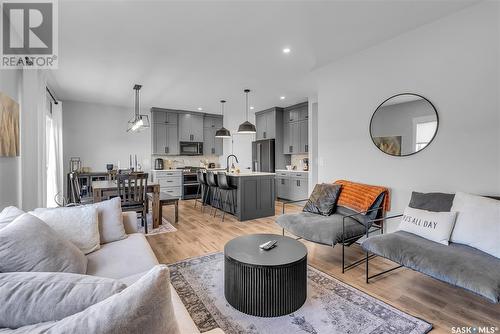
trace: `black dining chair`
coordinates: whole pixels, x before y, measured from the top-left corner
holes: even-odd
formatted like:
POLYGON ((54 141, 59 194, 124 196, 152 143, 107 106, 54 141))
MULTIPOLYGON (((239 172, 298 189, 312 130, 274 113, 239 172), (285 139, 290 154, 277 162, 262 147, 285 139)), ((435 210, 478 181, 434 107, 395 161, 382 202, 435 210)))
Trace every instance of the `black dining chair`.
POLYGON ((148 173, 130 173, 128 174, 117 174, 116 177, 118 195, 121 199, 121 203, 122 211, 134 211, 141 214, 141 221, 147 235, 148 231, 147 220, 147 187, 148 173))

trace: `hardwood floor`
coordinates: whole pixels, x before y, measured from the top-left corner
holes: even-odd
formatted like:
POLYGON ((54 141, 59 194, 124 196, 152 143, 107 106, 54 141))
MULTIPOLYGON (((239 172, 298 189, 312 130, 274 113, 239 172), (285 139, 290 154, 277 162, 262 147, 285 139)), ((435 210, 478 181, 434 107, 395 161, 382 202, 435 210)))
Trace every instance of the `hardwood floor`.
MULTIPOLYGON (((341 247, 337 246, 335 248, 304 242, 308 250, 308 264, 401 310, 432 323, 434 327, 432 333, 452 333, 452 327, 473 326, 498 326, 496 333, 500 333, 500 305, 491 303, 473 294, 408 269, 402 268, 374 279, 369 285, 365 284, 365 273, 363 265, 341 274, 341 247)), ((199 204, 194 209, 194 201, 179 201, 179 224, 172 224, 179 230, 172 233, 166 233, 147 237, 159 261, 166 264, 205 254, 222 251, 225 243, 240 235, 256 233, 272 233, 281 234, 281 230, 274 222, 275 217, 271 217, 243 222, 239 222, 228 214, 222 223, 219 215, 215 218, 209 214, 210 208, 206 206, 205 213, 201 213, 199 204)), ((376 271, 391 268, 395 264, 379 257, 371 260, 370 269, 376 271)), ((348 261, 357 259, 363 254, 357 244, 346 250, 348 261)), ((166 206, 163 213, 171 221, 174 209, 166 206)), ((287 206, 287 213, 302 209, 298 207, 287 206)), ((281 205, 277 206, 277 214, 281 214, 281 205)))

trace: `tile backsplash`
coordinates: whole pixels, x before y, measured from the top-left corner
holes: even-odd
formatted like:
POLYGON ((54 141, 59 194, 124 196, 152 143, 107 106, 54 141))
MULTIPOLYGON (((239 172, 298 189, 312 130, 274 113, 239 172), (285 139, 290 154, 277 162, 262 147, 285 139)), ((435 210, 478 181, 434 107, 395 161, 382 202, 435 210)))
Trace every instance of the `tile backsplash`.
POLYGON ((201 163, 215 163, 216 167, 220 167, 219 157, 214 155, 200 156, 166 156, 156 155, 152 157, 153 161, 157 158, 164 158, 164 168, 170 168, 168 167, 174 168, 188 166, 198 167, 201 166, 201 163))
POLYGON ((300 170, 302 165, 301 162, 304 158, 308 158, 308 154, 293 154, 295 155, 291 155, 291 165, 296 167, 297 170, 300 170))

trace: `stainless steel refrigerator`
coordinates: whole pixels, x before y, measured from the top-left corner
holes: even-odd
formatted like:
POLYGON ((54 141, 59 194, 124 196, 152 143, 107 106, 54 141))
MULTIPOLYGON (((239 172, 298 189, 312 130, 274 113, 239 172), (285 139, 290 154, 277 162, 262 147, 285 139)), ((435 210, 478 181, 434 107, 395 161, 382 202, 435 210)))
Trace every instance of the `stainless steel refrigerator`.
POLYGON ((269 139, 267 140, 261 140, 252 142, 252 170, 258 172, 275 172, 275 139, 269 139))

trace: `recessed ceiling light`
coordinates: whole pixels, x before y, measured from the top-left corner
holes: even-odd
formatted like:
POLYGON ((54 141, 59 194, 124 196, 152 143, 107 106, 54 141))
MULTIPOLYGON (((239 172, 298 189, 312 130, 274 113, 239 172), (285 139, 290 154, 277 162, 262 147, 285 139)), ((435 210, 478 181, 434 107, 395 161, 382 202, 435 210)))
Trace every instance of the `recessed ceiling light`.
POLYGON ((204 109, 201 107, 196 108, 200 111, 202 111, 204 109))
POLYGON ((283 100, 285 99, 285 96, 280 96, 280 99, 283 100))
POLYGON ((255 108, 252 106, 250 106, 250 109, 253 110, 255 108))
POLYGON ((284 48, 283 51, 283 53, 287 54, 291 52, 291 49, 289 48, 284 48))

